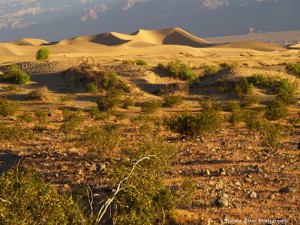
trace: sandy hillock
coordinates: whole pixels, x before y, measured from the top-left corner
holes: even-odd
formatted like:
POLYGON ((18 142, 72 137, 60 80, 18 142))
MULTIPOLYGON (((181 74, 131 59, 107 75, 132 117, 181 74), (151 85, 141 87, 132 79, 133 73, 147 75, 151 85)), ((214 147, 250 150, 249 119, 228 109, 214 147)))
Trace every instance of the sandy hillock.
POLYGON ((22 45, 27 46, 25 45, 31 46, 29 45, 37 46, 49 44, 50 43, 46 41, 41 39, 31 38, 25 38, 18 40, 13 43, 17 45, 22 45))

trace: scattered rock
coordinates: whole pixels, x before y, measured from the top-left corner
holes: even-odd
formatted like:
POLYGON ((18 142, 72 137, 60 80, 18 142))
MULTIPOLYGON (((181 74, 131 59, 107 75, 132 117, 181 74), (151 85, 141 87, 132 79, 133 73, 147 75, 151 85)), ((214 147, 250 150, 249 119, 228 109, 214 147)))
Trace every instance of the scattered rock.
POLYGON ((220 175, 224 176, 225 174, 226 176, 226 170, 224 168, 220 168, 219 171, 220 175))
POLYGON ((90 165, 88 169, 90 173, 91 172, 92 173, 97 171, 97 165, 98 164, 94 163, 90 165))
POLYGON ((256 199, 257 197, 257 193, 252 191, 249 193, 249 198, 252 199, 256 199))
POLYGON ((206 170, 205 173, 205 175, 210 176, 211 174, 209 170, 206 170))
POLYGON ((282 188, 278 191, 281 193, 286 193, 295 192, 295 188, 291 186, 287 186, 287 187, 282 188))
POLYGON ((215 202, 215 205, 219 207, 227 207, 229 204, 229 200, 223 196, 219 197, 218 197, 215 202))

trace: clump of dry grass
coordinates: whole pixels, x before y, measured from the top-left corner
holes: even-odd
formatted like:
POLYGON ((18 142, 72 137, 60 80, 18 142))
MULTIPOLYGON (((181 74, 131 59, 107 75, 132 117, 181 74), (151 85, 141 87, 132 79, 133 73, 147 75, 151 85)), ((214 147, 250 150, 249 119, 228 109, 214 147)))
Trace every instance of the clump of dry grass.
POLYGON ((181 210, 177 209, 170 215, 170 219, 169 219, 171 223, 177 225, 175 224, 181 225, 188 224, 192 224, 190 223, 197 224, 195 223, 200 222, 200 215, 195 213, 184 210, 181 210))
POLYGON ((30 100, 34 100, 45 101, 50 100, 51 96, 49 91, 47 87, 46 86, 42 86, 44 87, 41 87, 35 90, 31 91, 28 95, 27 99, 30 100))

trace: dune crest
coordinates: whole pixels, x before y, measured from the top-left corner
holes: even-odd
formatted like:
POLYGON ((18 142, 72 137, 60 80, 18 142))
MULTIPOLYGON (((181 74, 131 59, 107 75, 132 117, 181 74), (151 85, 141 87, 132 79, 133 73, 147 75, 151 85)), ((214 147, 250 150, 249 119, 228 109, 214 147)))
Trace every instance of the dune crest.
POLYGON ((24 46, 28 45, 31 46, 29 45, 37 46, 49 44, 49 42, 42 39, 30 38, 25 38, 18 40, 14 42, 13 43, 13 44, 20 45, 26 45, 24 46))
POLYGON ((260 51, 280 51, 285 50, 287 49, 281 46, 267 43, 263 42, 255 41, 245 41, 243 42, 235 42, 220 44, 216 44, 215 48, 216 47, 225 48, 233 48, 246 49, 250 49, 260 51))
POLYGON ((63 40, 57 43, 59 45, 69 45, 83 43, 88 43, 88 42, 100 44, 110 46, 122 45, 128 43, 139 43, 141 46, 143 42, 145 46, 146 45, 181 45, 193 47, 206 47, 210 45, 210 43, 187 32, 181 29, 176 27, 177 28, 171 28, 159 30, 145 30, 141 29, 131 34, 124 34, 115 32, 111 32, 90 36, 84 36, 63 40))

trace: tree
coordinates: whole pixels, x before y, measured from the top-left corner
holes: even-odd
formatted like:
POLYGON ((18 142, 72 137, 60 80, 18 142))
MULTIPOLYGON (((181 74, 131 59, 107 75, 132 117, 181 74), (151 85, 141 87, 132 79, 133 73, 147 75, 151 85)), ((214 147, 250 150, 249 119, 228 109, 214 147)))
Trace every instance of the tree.
POLYGON ((37 51, 36 56, 36 60, 43 61, 48 60, 50 52, 50 50, 46 48, 41 48, 37 51))

